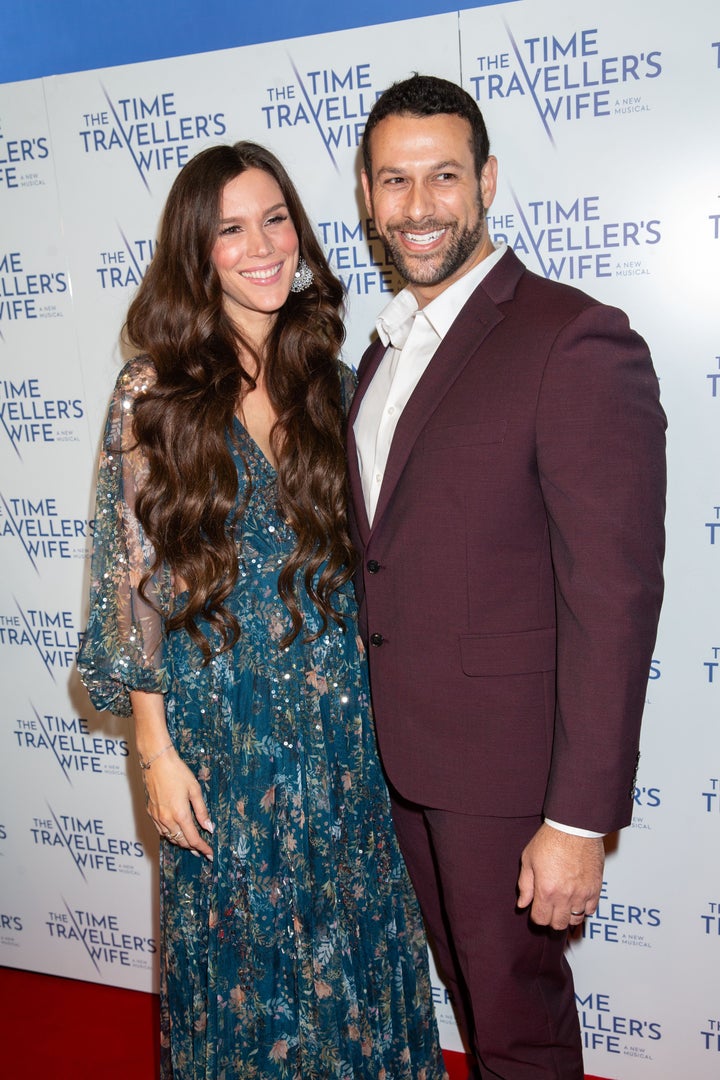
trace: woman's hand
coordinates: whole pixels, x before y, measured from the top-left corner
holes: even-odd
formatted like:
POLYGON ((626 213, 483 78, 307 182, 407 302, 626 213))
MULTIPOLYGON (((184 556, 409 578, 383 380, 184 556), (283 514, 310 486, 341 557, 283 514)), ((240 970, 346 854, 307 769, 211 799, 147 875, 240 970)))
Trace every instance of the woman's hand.
POLYGON ((148 813, 162 838, 212 860, 212 849, 202 836, 197 824, 205 831, 213 833, 213 826, 196 777, 171 746, 166 752, 162 752, 143 773, 148 813))
POLYGON ((140 691, 132 691, 130 696, 135 720, 136 738, 145 787, 147 811, 161 837, 167 841, 189 849, 194 853, 212 860, 212 850, 197 827, 212 834, 214 828, 197 779, 175 750, 167 729, 163 694, 140 691))

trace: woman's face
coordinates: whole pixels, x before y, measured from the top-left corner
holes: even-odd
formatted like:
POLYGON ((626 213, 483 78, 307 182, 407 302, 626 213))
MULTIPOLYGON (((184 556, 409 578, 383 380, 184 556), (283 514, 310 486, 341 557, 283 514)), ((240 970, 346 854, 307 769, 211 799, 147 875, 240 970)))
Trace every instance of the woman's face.
POLYGON ((258 168, 249 168, 226 184, 221 196, 218 235, 212 254, 212 260, 219 276, 223 292, 225 312, 237 327, 256 340, 267 330, 267 325, 286 301, 299 259, 299 240, 279 185, 272 175, 258 168))

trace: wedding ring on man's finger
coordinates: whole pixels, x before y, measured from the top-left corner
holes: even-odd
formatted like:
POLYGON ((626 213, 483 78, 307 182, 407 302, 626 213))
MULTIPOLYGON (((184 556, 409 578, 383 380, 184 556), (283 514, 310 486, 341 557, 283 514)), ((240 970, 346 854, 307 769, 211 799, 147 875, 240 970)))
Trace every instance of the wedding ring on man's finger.
POLYGON ((587 914, 584 910, 579 912, 577 911, 572 911, 572 909, 570 913, 572 916, 579 917, 583 917, 587 914))

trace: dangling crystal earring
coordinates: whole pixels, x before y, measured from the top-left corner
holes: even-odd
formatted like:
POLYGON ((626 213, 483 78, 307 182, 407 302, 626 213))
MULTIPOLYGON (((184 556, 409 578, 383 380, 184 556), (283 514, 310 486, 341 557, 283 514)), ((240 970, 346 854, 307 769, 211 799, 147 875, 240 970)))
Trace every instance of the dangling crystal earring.
POLYGON ((294 293, 299 293, 305 291, 312 283, 314 279, 313 274, 309 266, 303 257, 300 257, 293 279, 290 290, 294 293))

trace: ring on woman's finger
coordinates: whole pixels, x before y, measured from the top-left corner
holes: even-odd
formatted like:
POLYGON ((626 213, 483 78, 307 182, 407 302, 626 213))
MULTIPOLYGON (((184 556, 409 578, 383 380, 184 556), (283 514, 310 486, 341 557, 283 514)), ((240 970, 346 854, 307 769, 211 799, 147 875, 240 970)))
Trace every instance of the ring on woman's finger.
POLYGON ((185 837, 182 831, 179 831, 169 837, 170 841, 177 842, 185 837))

